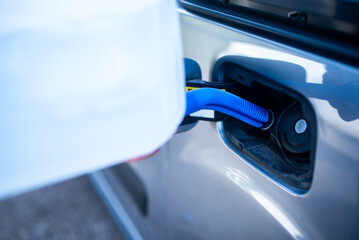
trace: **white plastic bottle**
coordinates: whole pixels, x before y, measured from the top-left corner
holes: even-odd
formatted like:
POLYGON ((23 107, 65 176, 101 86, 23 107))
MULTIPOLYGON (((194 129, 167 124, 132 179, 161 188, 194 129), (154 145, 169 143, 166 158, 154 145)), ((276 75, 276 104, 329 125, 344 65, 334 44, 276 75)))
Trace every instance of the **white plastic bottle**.
POLYGON ((184 79, 178 18, 174 0, 138 0, 134 1, 114 0, 14 0, 10 1, 0 0, 0 199, 27 190, 118 163, 154 151, 167 141, 176 130, 184 115, 184 79))

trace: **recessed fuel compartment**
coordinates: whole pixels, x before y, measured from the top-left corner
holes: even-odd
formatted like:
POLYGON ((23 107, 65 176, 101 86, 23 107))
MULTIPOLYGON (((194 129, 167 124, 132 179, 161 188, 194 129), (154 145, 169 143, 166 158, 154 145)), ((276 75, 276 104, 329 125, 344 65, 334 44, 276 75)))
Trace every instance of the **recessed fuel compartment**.
POLYGON ((237 87, 233 93, 247 100, 272 111, 274 118, 274 122, 271 128, 264 130, 255 128, 236 119, 229 117, 224 120, 222 125, 223 135, 227 144, 240 155, 244 155, 246 160, 279 183, 290 189, 299 193, 306 192, 310 187, 312 180, 313 171, 316 133, 316 121, 314 112, 312 106, 306 98, 292 89, 281 85, 269 78, 246 68, 233 61, 233 58, 221 58, 214 67, 212 81, 221 82, 237 82, 237 87))

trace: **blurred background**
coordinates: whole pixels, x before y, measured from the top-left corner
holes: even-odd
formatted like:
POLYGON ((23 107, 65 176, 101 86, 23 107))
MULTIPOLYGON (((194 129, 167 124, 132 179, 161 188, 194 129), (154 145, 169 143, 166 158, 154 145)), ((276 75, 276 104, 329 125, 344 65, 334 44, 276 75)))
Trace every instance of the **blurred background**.
POLYGON ((87 177, 83 176, 29 193, 5 200, 0 202, 0 240, 20 240, 25 239, 29 240, 42 239, 64 239, 68 240, 85 239, 89 240, 96 239, 123 239, 114 222, 90 183, 87 177))

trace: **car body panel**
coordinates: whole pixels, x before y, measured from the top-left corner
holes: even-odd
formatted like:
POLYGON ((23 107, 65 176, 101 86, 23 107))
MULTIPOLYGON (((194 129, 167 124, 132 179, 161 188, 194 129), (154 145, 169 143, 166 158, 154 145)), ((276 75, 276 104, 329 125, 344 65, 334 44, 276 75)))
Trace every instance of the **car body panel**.
POLYGON ((359 69, 348 65, 288 46, 209 20, 180 8, 184 51, 184 57, 197 61, 201 67, 203 80, 211 80, 213 66, 220 57, 231 55, 241 58, 241 65, 294 90, 307 98, 314 109, 318 128, 316 142, 314 172, 311 188, 304 194, 285 187, 255 167, 250 162, 227 143, 220 123, 200 122, 190 130, 175 135, 161 150, 158 154, 145 161, 130 164, 146 185, 150 196, 154 194, 158 197, 149 203, 149 216, 157 216, 157 227, 153 227, 150 231, 161 232, 164 239, 331 239, 357 239, 359 235, 359 106, 359 69))

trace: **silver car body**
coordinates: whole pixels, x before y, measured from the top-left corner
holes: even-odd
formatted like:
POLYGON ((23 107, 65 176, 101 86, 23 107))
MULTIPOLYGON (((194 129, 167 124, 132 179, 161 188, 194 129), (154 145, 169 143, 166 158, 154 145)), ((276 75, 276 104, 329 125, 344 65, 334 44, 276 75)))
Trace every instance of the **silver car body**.
POLYGON ((124 218, 133 223, 132 227, 138 232, 134 235, 129 234, 130 238, 159 239, 359 239, 359 233, 359 84, 359 72, 357 68, 298 49, 275 42, 204 18, 179 7, 182 29, 184 56, 196 60, 201 67, 203 79, 210 81, 213 67, 216 61, 223 56, 232 55, 271 60, 277 60, 295 64, 305 69, 305 81, 299 80, 299 74, 279 66, 267 65, 257 65, 252 62, 244 63, 246 67, 266 76, 300 93, 309 99, 317 118, 317 131, 314 172, 310 189, 304 193, 295 192, 269 177, 250 163, 247 158, 231 148, 224 136, 221 123, 200 122, 190 130, 176 135, 155 155, 150 159, 130 164, 144 183, 149 199, 148 216, 142 216, 121 191, 121 186, 108 185, 111 178, 111 169, 91 175, 94 182, 105 199, 112 193, 112 201, 107 201, 119 221, 123 223, 124 218), (336 84, 325 83, 322 77, 326 74, 338 80, 336 84), (125 207, 123 214, 115 214, 119 207, 125 207), (110 187, 107 192, 101 191, 103 185, 110 187))

